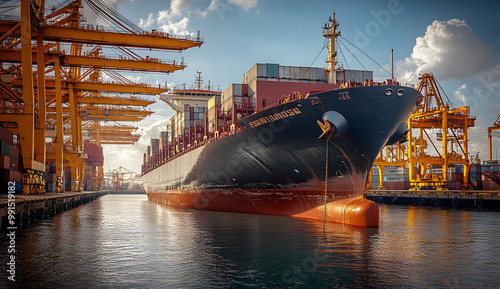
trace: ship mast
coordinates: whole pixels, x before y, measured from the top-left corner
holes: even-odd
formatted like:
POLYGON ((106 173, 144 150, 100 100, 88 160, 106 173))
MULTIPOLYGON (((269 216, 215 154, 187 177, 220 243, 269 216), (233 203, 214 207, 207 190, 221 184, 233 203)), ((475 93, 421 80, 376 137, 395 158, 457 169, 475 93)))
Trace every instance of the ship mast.
POLYGON ((328 83, 337 84, 336 73, 336 66, 338 62, 336 61, 337 53, 335 46, 336 38, 340 35, 340 31, 337 31, 339 24, 336 20, 334 12, 333 20, 330 16, 329 21, 329 27, 327 22, 323 28, 323 36, 328 38, 328 55, 325 61, 328 67, 324 70, 327 72, 327 77, 328 83))
POLYGON ((195 85, 196 83, 197 90, 201 90, 201 86, 203 82, 203 80, 201 76, 202 71, 197 71, 198 76, 196 76, 195 85))

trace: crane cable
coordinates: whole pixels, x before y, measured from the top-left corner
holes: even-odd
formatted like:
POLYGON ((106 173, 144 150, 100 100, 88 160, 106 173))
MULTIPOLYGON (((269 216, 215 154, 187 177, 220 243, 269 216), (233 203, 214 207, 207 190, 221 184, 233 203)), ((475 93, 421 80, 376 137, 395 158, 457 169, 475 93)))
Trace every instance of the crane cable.
POLYGON ((84 0, 94 12, 102 19, 107 23, 115 28, 120 27, 131 33, 138 34, 142 34, 146 31, 119 13, 108 5, 102 0, 84 0))
POLYGON ((342 36, 340 36, 341 38, 351 45, 357 49, 362 53, 376 64, 382 69, 388 73, 392 78, 392 74, 386 69, 372 58, 359 48, 346 39, 342 36))
MULTIPOLYGON (((361 62, 347 46, 341 41, 339 40, 341 39, 338 39, 339 43, 343 45, 348 51, 358 62, 366 71, 367 69, 361 62)), ((340 49, 340 44, 339 47, 340 49)))

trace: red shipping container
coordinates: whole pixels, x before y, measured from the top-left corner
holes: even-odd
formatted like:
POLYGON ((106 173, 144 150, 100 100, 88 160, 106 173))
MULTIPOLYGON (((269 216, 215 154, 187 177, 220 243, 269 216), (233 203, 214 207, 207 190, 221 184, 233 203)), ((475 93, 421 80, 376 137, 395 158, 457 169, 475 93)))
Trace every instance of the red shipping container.
POLYGON ((409 183, 410 182, 384 182, 384 186, 386 190, 408 190, 410 186, 409 183))
POLYGON ((10 158, 6 156, 2 155, 0 155, 0 169, 9 169, 10 167, 10 158))
POLYGON ((57 180, 57 174, 53 173, 49 173, 47 177, 47 182, 49 183, 56 182, 57 180))
POLYGON ((3 127, 0 126, 0 141, 6 142, 7 143, 12 146, 13 144, 14 146, 13 137, 13 133, 7 129, 3 127))
POLYGON ((10 149, 10 157, 11 159, 15 159, 18 160, 19 158, 19 149, 16 148, 18 147, 11 146, 10 149))
POLYGON ((93 143, 89 143, 85 148, 85 152, 88 156, 86 162, 89 164, 97 166, 102 166, 103 164, 104 159, 103 155, 103 151, 102 147, 97 145, 93 143))
POLYGON ((10 170, 9 179, 10 182, 16 182, 20 183, 21 181, 21 173, 16 171, 10 170))
POLYGON ((496 182, 492 181, 482 181, 483 187, 483 189, 488 190, 495 190, 500 188, 500 187, 496 182))
POLYGON ((14 171, 20 171, 19 162, 19 161, 20 160, 16 159, 11 158, 10 161, 10 169, 14 171))
POLYGON ((56 173, 56 165, 55 163, 51 163, 49 167, 49 171, 47 172, 52 173, 56 173))

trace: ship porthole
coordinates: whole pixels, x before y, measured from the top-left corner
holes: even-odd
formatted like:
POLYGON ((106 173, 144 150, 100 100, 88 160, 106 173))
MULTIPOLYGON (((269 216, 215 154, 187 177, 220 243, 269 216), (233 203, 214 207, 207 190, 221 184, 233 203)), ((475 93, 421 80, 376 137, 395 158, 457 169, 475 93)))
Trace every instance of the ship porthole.
POLYGON ((391 88, 388 88, 387 90, 386 88, 385 95, 388 96, 392 95, 393 91, 391 88))
POLYGON ((397 96, 402 96, 404 92, 404 90, 403 89, 399 89, 397 93, 397 96))

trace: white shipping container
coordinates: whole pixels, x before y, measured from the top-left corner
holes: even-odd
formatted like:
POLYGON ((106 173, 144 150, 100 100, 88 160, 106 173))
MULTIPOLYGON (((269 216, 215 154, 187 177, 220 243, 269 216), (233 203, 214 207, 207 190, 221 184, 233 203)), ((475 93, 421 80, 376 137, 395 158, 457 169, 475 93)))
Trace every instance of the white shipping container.
POLYGON ((255 64, 251 69, 244 74, 244 83, 248 83, 253 80, 257 78, 257 64, 255 64))
MULTIPOLYGON (((434 168, 433 170, 432 168, 430 173, 433 174, 441 174, 443 173, 442 168, 434 168)), ((454 170, 449 172, 454 172, 455 171, 453 167, 453 169, 454 170)))
POLYGON ((300 79, 300 67, 296 67, 292 66, 290 68, 290 78, 293 79, 300 79))
POLYGON ((409 180, 409 176, 407 175, 387 175, 389 176, 384 176, 384 182, 408 182, 409 180))
POLYGON ((315 67, 314 68, 310 68, 310 75, 309 79, 311 80, 320 81, 324 81, 326 80, 325 76, 325 72, 323 68, 319 68, 315 67))
POLYGON ((290 66, 279 66, 279 78, 288 79, 290 78, 290 66))
POLYGON ((384 168, 384 175, 397 174, 407 174, 409 173, 409 169, 407 168, 395 166, 388 166, 384 168))
POLYGON ((309 80, 310 78, 310 71, 309 67, 300 67, 300 79, 305 80, 309 80))
POLYGON ((248 83, 248 95, 250 96, 254 96, 255 92, 256 94, 257 86, 257 81, 255 78, 254 80, 248 83))
POLYGON ((257 64, 257 77, 267 77, 267 64, 259 64, 261 63, 257 64))
POLYGON ((242 84, 232 84, 232 96, 242 96, 242 84))
POLYGON ((367 79, 373 79, 373 73, 372 71, 358 70, 345 70, 344 73, 344 77, 346 81, 364 82, 367 79))

